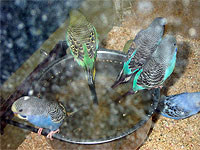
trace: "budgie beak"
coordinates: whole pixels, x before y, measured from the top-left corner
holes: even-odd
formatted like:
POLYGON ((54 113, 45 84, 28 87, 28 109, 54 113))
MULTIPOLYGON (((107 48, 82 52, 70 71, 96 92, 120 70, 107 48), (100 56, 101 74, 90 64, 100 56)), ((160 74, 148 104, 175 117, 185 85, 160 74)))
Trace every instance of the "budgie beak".
POLYGON ((20 118, 21 119, 27 120, 27 117, 23 115, 18 114, 14 103, 11 108, 11 109, 16 117, 20 118))
POLYGON ((11 108, 12 112, 16 115, 17 111, 15 105, 15 104, 14 102, 11 108))

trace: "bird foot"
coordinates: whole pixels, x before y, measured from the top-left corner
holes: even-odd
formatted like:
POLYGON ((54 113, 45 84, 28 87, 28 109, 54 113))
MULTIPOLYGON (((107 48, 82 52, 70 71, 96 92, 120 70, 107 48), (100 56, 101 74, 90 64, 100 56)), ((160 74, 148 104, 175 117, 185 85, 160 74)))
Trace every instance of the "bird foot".
POLYGON ((48 139, 49 137, 51 141, 52 140, 54 139, 52 138, 53 134, 57 133, 61 130, 57 129, 56 131, 51 131, 47 136, 48 139))
POLYGON ((39 134, 37 135, 41 135, 43 128, 39 128, 37 133, 39 134))
MULTIPOLYGON (((159 88, 162 89, 164 87, 162 86, 155 86, 155 88, 159 88)), ((153 89, 151 88, 147 89, 149 90, 153 89)))
POLYGON ((155 88, 159 88, 162 89, 164 87, 162 86, 158 86, 155 88))

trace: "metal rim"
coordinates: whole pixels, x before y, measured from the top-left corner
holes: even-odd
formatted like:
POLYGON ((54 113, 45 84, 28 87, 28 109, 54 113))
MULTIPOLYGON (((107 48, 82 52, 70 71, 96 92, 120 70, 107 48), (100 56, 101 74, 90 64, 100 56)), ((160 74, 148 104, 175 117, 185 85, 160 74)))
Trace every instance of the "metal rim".
MULTIPOLYGON (((126 136, 132 133, 145 124, 150 118, 154 112, 157 107, 160 94, 160 90, 158 89, 152 89, 154 97, 153 103, 152 103, 149 111, 148 111, 146 119, 142 120, 141 120, 135 125, 127 131, 122 133, 120 136, 110 137, 106 139, 90 140, 82 140, 80 139, 79 141, 64 137, 62 135, 58 134, 57 134, 52 137, 59 139, 59 140, 75 144, 90 144, 88 145, 95 144, 100 144, 110 142, 116 140, 117 140, 126 136)), ((102 49, 97 51, 97 58, 100 57, 102 56, 100 55, 109 54, 119 56, 121 56, 124 60, 126 57, 127 56, 123 53, 119 51, 114 50, 102 49)), ((54 61, 48 65, 48 67, 43 70, 38 77, 39 77, 38 80, 46 73, 44 72, 48 72, 49 68, 50 70, 52 66, 55 65, 61 61, 67 59, 73 59, 73 56, 65 56, 61 58, 54 61)))

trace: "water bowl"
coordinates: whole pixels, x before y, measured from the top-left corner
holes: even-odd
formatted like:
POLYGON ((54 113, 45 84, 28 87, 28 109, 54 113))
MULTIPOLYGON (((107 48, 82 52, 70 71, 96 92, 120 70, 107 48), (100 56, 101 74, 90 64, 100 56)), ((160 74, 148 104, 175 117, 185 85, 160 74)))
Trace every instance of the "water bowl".
POLYGON ((154 111, 157 106, 160 92, 158 89, 148 90, 144 90, 132 95, 130 95, 118 101, 115 100, 119 98, 118 97, 126 92, 131 88, 132 84, 131 82, 117 86, 117 88, 113 89, 111 87, 122 67, 125 56, 122 52, 117 51, 100 49, 97 54, 96 71, 95 85, 99 104, 97 106, 93 104, 91 93, 87 84, 86 75, 83 68, 80 67, 74 60, 72 56, 68 55, 51 63, 46 69, 42 71, 37 81, 33 82, 33 88, 34 94, 40 97, 59 101, 63 103, 66 109, 68 115, 60 129, 60 132, 57 136, 63 141, 79 144, 97 144, 109 142, 122 138, 132 133, 145 125, 146 123, 151 117, 154 111))

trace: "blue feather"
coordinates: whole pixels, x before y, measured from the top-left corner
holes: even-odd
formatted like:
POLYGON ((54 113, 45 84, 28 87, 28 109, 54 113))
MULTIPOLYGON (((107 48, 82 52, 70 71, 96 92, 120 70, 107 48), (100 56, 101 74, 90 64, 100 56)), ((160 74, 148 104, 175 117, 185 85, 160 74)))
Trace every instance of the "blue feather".
POLYGON ((177 95, 173 95, 165 97, 162 99, 158 108, 161 114, 162 115, 168 118, 175 119, 183 119, 191 116, 200 112, 200 92, 196 92, 194 93, 182 93, 177 95))
POLYGON ((55 131, 56 130, 60 127, 61 123, 56 123, 52 121, 50 116, 35 115, 33 116, 27 116, 29 122, 35 125, 36 126, 40 127, 41 128, 47 128, 51 130, 51 131, 55 131))

